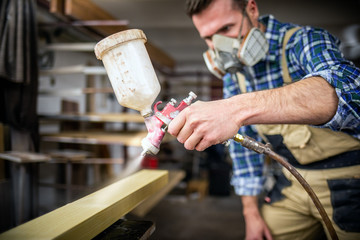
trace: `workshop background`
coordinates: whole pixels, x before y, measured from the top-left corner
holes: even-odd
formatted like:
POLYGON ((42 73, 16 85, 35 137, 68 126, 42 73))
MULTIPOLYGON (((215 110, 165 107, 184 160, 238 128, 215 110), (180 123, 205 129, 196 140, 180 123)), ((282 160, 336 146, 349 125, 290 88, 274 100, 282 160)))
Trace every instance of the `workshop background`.
MULTIPOLYGON (((148 39, 147 48, 161 86, 161 91, 157 99, 166 102, 173 98, 179 101, 187 96, 190 91, 196 92, 199 100, 213 100, 222 98, 222 82, 208 72, 201 54, 208 49, 184 11, 184 0, 49 0, 19 1, 17 16, 23 16, 26 24, 17 26, 20 30, 29 29, 21 34, 13 36, 14 44, 2 42, 7 30, 3 27, 7 15, 5 5, 11 0, 5 0, 1 2, 0 17, 1 24, 0 61, 1 90, 0 149, 0 233, 60 207, 127 176, 134 160, 142 151, 140 141, 147 134, 143 119, 136 111, 122 107, 118 104, 101 61, 96 59, 93 49, 96 43, 112 33, 134 28, 143 30, 148 39), (19 59, 20 64, 13 66, 4 64, 9 59, 19 59), (19 69, 27 69, 25 76, 18 75, 19 69), (32 46, 26 48, 26 42, 32 46)), ((168 135, 158 155, 146 157, 142 162, 141 168, 166 169, 170 171, 169 183, 154 205, 134 210, 124 217, 129 219, 154 221, 156 228, 150 239, 241 239, 245 237, 240 198, 234 195, 230 182, 231 172, 231 161, 224 146, 214 146, 203 152, 187 151, 174 139, 168 135)), ((341 47, 346 57, 360 66, 360 0, 350 0, 341 2, 333 0, 295 0, 291 1, 279 0, 268 1, 257 0, 261 15, 272 14, 280 21, 325 28, 342 41, 341 47)))

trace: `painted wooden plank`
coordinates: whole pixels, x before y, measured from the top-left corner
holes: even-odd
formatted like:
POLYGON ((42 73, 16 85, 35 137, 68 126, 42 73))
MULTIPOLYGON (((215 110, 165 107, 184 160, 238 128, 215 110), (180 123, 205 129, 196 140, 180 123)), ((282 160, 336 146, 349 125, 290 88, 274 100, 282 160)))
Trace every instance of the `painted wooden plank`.
POLYGON ((182 180, 185 176, 185 172, 180 170, 169 171, 169 179, 167 184, 159 191, 153 195, 143 202, 141 204, 131 211, 131 213, 139 217, 143 217, 154 207, 182 180))
POLYGON ((15 239, 32 239, 36 240, 49 239, 90 239, 96 236, 134 208, 141 202, 159 190, 167 184, 168 172, 163 170, 142 170, 109 186, 76 201, 66 205, 51 212, 10 230, 0 235, 0 240, 15 239))

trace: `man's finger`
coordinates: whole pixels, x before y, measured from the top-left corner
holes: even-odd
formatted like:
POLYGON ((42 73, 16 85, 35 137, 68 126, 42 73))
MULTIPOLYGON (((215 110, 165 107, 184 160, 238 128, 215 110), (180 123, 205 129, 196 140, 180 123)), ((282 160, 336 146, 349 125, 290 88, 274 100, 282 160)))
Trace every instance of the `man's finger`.
POLYGON ((190 125, 185 123, 182 128, 177 135, 177 140, 181 143, 185 143, 188 138, 193 134, 193 130, 188 126, 190 125))
POLYGON ((193 132, 189 138, 184 142, 184 147, 189 150, 194 150, 202 139, 204 137, 200 135, 194 132, 193 132))
POLYGON ((183 127, 186 119, 184 114, 182 113, 187 109, 185 109, 176 116, 170 123, 168 127, 168 133, 169 133, 174 136, 177 137, 179 133, 183 127))

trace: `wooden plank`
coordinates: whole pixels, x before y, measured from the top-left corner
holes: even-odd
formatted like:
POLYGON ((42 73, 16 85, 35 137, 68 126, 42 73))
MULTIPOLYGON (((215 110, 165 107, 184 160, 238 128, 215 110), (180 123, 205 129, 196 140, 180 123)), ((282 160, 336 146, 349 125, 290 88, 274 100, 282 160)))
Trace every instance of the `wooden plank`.
POLYGON ((51 0, 50 3, 49 11, 54 14, 57 15, 63 15, 64 13, 65 0, 51 0))
POLYGON ((64 160, 64 162, 71 161, 80 161, 84 160, 90 156, 91 154, 91 153, 87 151, 68 149, 63 149, 59 150, 54 150, 48 151, 48 155, 52 158, 55 159, 64 160))
POLYGON ((144 119, 140 114, 136 113, 90 113, 86 114, 39 114, 40 119, 53 120, 67 121, 96 122, 108 122, 129 123, 144 123, 144 119))
POLYGON ((21 163, 43 162, 49 161, 51 157, 45 154, 44 154, 29 152, 9 151, 11 152, 0 153, 0 159, 2 159, 14 162, 21 163))
POLYGON ((94 48, 96 44, 96 43, 83 42, 81 43, 55 43, 47 45, 42 47, 44 50, 59 51, 75 51, 84 52, 82 51, 89 52, 94 52, 94 48))
POLYGON ((145 45, 146 48, 151 60, 153 61, 155 66, 165 66, 171 69, 174 69, 176 64, 174 59, 172 58, 163 51, 157 47, 152 44, 148 41, 145 45))
MULTIPOLYGON (((65 15, 66 15, 75 19, 80 20, 117 20, 113 16, 89 0, 65 0, 65 15)), ((127 26, 94 26, 93 28, 97 31, 101 33, 105 36, 122 31, 127 29, 127 26)))
POLYGON ((185 172, 180 170, 175 170, 177 171, 170 171, 169 174, 169 179, 167 184, 159 191, 155 194, 153 195, 143 202, 141 204, 131 211, 131 214, 133 214, 139 217, 144 217, 157 203, 161 201, 161 199, 167 195, 185 176, 185 172))
POLYGON ((81 96, 79 95, 83 96, 85 94, 89 95, 98 94, 110 93, 114 93, 112 88, 81 88, 75 89, 77 88, 74 88, 70 89, 60 89, 62 90, 56 89, 47 89, 39 90, 38 93, 43 96, 81 96))
POLYGON ((62 164, 66 164, 64 163, 70 162, 73 164, 96 164, 100 165, 111 164, 121 165, 124 164, 124 160, 121 158, 88 158, 79 160, 75 159, 68 159, 62 158, 64 159, 54 159, 46 163, 62 164))
MULTIPOLYGON (((140 147, 141 145, 141 140, 147 136, 148 131, 139 131, 131 132, 133 131, 119 132, 113 132, 109 133, 101 131, 103 132, 65 132, 54 134, 43 134, 42 139, 43 141, 54 142, 61 142, 83 144, 119 144, 127 146, 140 147)), ((166 134, 163 141, 167 142, 175 138, 170 135, 166 134)))
POLYGON ((166 185, 168 177, 167 171, 161 170, 143 170, 98 191, 74 202, 66 205, 51 212, 35 219, 10 230, 0 235, 0 240, 11 239, 83 239, 90 239, 96 236, 134 208, 142 201, 146 199, 166 185))
MULTIPOLYGON (((89 0, 65 0, 65 14, 68 16, 78 20, 116 20, 113 16, 89 0)), ((163 67, 167 67, 171 69, 175 68, 175 60, 157 47, 153 45, 149 42, 147 42, 146 47, 149 53, 149 55, 154 64, 163 67)), ((126 26, 93 26, 92 28, 96 30, 106 36, 128 29, 126 26)))
MULTIPOLYGON (((85 97, 86 101, 85 106, 85 112, 87 113, 91 112, 95 112, 96 106, 95 95, 93 94, 87 94, 85 97)), ((86 88, 94 89, 96 87, 95 80, 96 82, 94 75, 87 75, 86 78, 85 82, 86 84, 86 88)))
POLYGON ((40 73, 41 76, 57 75, 66 74, 75 74, 79 73, 87 75, 107 75, 107 73, 104 67, 100 66, 95 66, 77 65, 72 65, 74 66, 69 66, 61 67, 45 70, 41 70, 40 73))

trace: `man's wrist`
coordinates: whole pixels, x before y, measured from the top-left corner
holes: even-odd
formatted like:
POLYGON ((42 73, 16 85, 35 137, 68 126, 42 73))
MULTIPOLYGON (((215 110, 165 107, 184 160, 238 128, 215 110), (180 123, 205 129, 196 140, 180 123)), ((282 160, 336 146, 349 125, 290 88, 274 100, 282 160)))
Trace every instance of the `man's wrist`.
POLYGON ((258 201, 257 196, 243 196, 241 197, 242 201, 243 209, 243 214, 245 218, 250 217, 252 217, 256 215, 260 215, 259 209, 258 206, 258 201))
POLYGON ((232 113, 237 124, 240 127, 253 124, 250 120, 256 118, 256 116, 260 116, 263 108, 263 104, 258 104, 259 99, 256 99, 257 92, 251 92, 253 93, 240 94, 232 97, 228 99, 230 108, 233 112, 232 113))

